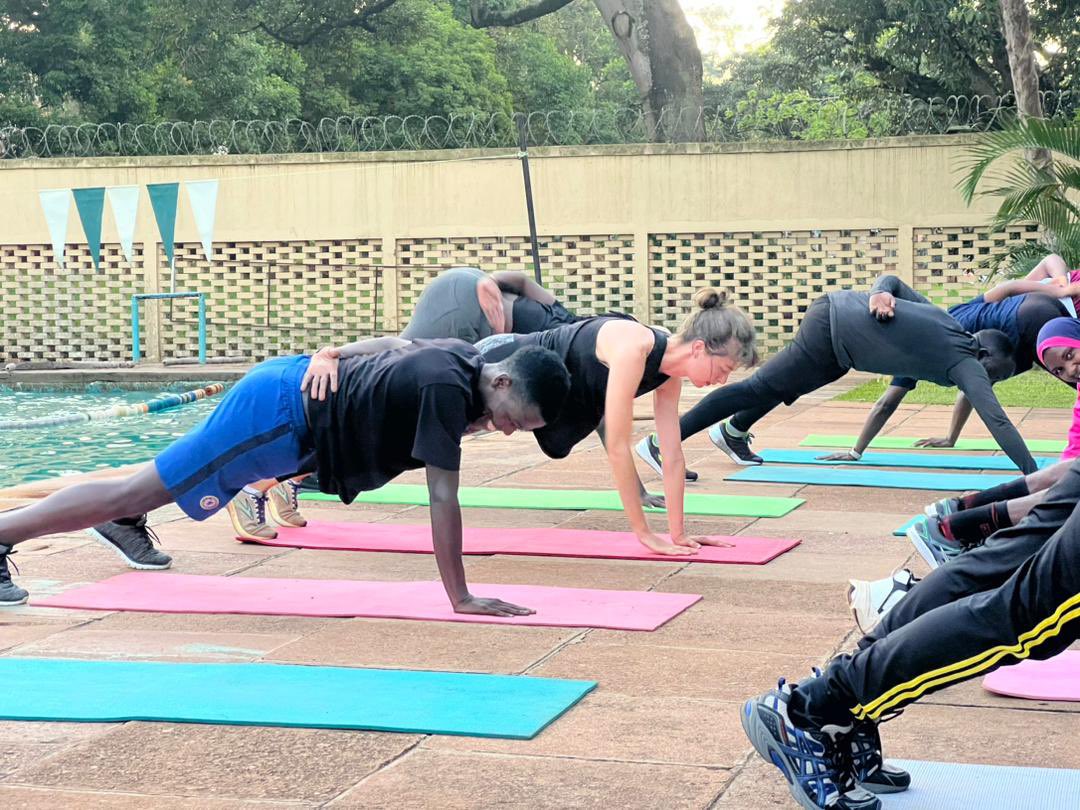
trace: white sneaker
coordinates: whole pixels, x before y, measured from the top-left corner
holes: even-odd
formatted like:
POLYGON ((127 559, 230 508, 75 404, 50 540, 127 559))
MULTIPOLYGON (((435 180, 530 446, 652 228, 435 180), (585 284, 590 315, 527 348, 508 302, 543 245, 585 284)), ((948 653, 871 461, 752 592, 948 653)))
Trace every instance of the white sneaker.
POLYGON ((899 603, 919 580, 907 569, 900 569, 888 577, 874 581, 850 580, 848 595, 849 606, 858 627, 865 634, 871 632, 884 616, 899 603))

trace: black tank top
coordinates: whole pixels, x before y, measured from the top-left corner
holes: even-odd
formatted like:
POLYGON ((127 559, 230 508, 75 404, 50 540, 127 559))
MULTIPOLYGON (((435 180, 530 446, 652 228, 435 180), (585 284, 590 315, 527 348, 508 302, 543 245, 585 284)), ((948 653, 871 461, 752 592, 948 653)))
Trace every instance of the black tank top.
POLYGON ((527 334, 544 331, 555 328, 561 325, 575 322, 578 318, 557 302, 550 305, 543 304, 531 299, 520 296, 513 303, 512 317, 513 325, 512 331, 517 334, 527 334))
MULTIPOLYGON (((571 390, 561 415, 556 421, 534 432, 538 443, 545 454, 553 458, 565 458, 574 446, 596 429, 603 417, 609 370, 596 356, 596 341, 599 330, 607 323, 618 320, 635 320, 627 315, 612 315, 587 318, 540 333, 517 336, 514 341, 516 348, 535 344, 550 349, 563 359, 571 376, 571 390)), ((649 327, 654 335, 654 345, 646 359, 645 368, 635 396, 641 396, 656 389, 670 378, 658 370, 667 346, 667 335, 649 327)))

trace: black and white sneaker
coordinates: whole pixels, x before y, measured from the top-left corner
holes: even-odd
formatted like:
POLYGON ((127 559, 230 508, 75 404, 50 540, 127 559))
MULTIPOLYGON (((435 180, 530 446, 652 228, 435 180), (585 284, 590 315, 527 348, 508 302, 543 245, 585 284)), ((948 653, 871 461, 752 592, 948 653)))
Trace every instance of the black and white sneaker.
POLYGON ((888 794, 901 792, 907 790, 911 783, 910 773, 884 761, 882 751, 882 746, 877 724, 867 721, 855 724, 850 740, 856 782, 864 789, 875 794, 888 794))
POLYGON ((88 534, 106 547, 111 549, 131 568, 139 570, 160 570, 170 568, 173 558, 153 547, 155 542, 160 542, 155 534, 146 524, 146 515, 142 514, 136 519, 125 519, 101 524, 87 530, 88 534))
MULTIPOLYGON (((646 438, 642 439, 635 447, 636 454, 659 475, 663 477, 662 460, 661 453, 654 434, 649 434, 646 438)), ((687 469, 685 473, 685 480, 692 482, 697 481, 699 476, 697 472, 687 469)))
POLYGON ((732 436, 725 428, 725 423, 721 421, 708 430, 708 435, 713 444, 732 459, 737 464, 745 466, 761 465, 763 461, 762 457, 754 453, 750 448, 750 444, 753 439, 753 435, 748 433, 741 437, 732 436))
POLYGON ((8 558, 15 553, 10 546, 0 545, 0 606, 14 606, 24 604, 28 599, 28 592, 24 589, 17 586, 12 580, 9 568, 8 558))

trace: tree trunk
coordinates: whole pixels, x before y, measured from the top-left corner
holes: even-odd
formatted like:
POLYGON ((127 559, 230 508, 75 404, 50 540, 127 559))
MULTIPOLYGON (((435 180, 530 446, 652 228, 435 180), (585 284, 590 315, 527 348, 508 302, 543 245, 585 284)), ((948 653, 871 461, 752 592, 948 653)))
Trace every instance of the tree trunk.
POLYGON ((650 140, 679 142, 700 141, 704 136, 702 117, 703 97, 703 71, 701 55, 693 32, 686 20, 678 0, 593 0, 629 65, 631 74, 640 94, 650 140))
MULTIPOLYGON (((1044 117, 1039 90, 1039 79, 1034 50, 1030 16, 1025 0, 1000 0, 1003 19, 1003 25, 1014 92, 1016 96, 1019 115, 1023 118, 1031 117, 1040 118, 1044 117)), ((1035 167, 1047 167, 1051 159, 1048 150, 1030 150, 1028 158, 1035 167)))

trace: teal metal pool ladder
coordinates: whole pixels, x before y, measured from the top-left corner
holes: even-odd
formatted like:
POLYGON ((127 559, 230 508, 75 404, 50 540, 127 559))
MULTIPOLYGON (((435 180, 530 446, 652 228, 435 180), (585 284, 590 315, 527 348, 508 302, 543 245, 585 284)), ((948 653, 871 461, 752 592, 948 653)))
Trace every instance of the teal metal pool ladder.
POLYGON ((169 299, 196 298, 198 302, 198 359, 200 364, 206 364, 206 321, 205 292, 181 292, 132 295, 131 306, 132 334, 132 358, 134 362, 139 362, 141 358, 139 304, 140 300, 156 300, 169 299))

